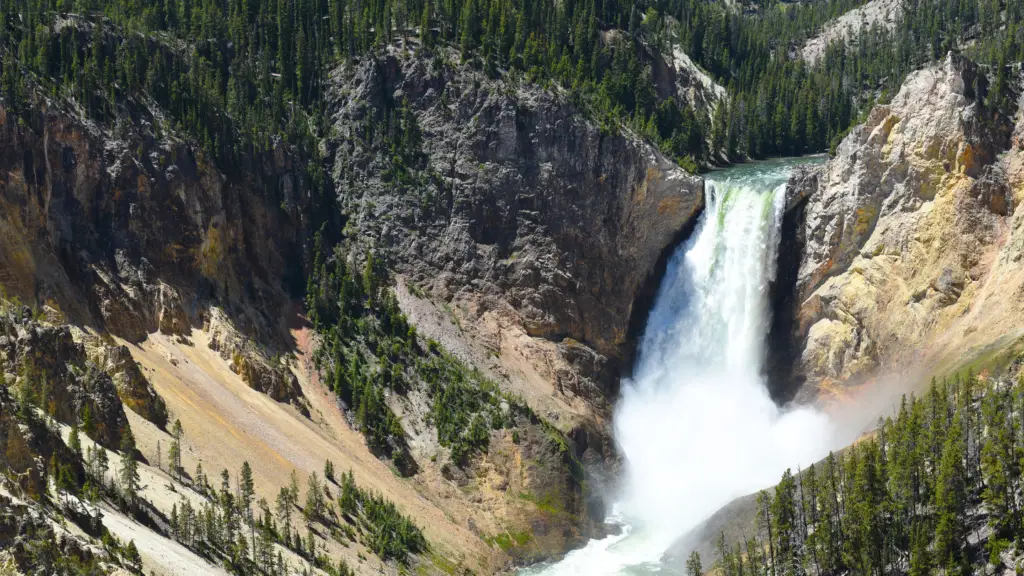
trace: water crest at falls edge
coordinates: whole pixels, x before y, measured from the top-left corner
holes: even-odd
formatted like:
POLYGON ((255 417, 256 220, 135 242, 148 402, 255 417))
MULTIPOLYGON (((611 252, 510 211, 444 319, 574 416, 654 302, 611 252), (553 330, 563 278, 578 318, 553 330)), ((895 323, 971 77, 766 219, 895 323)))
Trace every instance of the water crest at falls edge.
POLYGON ((774 277, 785 200, 784 185, 791 164, 777 160, 721 171, 708 178, 706 210, 692 237, 676 250, 668 266, 640 346, 633 379, 624 382, 614 422, 615 437, 624 458, 623 477, 611 520, 624 528, 621 534, 592 542, 553 565, 526 570, 525 574, 641 574, 671 570, 659 564, 663 552, 677 539, 733 499, 773 484, 786 468, 812 463, 831 447, 832 426, 825 415, 810 408, 781 409, 771 400, 764 381, 765 341, 771 322, 768 288, 774 277))

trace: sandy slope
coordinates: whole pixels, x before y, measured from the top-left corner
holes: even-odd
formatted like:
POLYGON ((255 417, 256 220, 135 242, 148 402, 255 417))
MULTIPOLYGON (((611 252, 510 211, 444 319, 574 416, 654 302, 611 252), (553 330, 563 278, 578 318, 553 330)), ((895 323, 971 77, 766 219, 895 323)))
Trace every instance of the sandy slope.
MULTIPOLYGON (((315 470, 322 476, 324 460, 331 459, 339 471, 352 469, 358 484, 373 487, 395 502, 423 528, 434 552, 483 572, 492 572, 498 559, 494 551, 463 525, 453 524, 443 510, 417 492, 415 484, 397 477, 386 464, 369 453, 361 436, 347 425, 332 399, 314 382, 300 374, 300 381, 311 404, 312 419, 307 419, 290 406, 276 402, 249 388, 207 344, 207 334, 195 329, 190 337, 192 345, 182 344, 162 334, 154 334, 139 345, 128 344, 132 354, 168 406, 172 421, 180 419, 186 435, 182 465, 192 474, 200 462, 212 483, 219 483, 220 469, 229 468, 233 479, 245 460, 252 466, 258 495, 272 502, 280 488, 288 483, 291 470, 297 470, 304 493, 306 475, 315 470)), ((164 460, 169 446, 169 436, 134 416, 131 423, 140 449, 151 463, 155 463, 157 439, 161 441, 164 460)), ((390 571, 359 546, 347 548, 331 546, 331 555, 342 555, 362 572, 390 571), (357 557, 361 550, 368 560, 362 561, 357 557)), ((300 331, 296 338, 308 344, 308 334, 300 331)), ((162 482, 155 479, 149 486, 162 482)))
POLYGON ((218 575, 227 575, 226 571, 209 563, 179 543, 163 537, 119 512, 108 507, 104 507, 103 516, 103 524, 113 535, 124 542, 133 540, 139 550, 147 573, 157 576, 191 576, 199 574, 218 575))

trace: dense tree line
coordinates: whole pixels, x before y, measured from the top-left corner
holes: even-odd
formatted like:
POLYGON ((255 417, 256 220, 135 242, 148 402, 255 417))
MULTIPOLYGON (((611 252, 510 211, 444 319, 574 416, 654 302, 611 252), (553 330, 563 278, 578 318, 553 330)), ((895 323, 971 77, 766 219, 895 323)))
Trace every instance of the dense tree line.
MULTIPOLYGON (((539 84, 559 84, 610 131, 627 124, 694 169, 696 163, 825 150, 875 103, 890 96, 908 72, 948 51, 970 44, 976 56, 1000 70, 1021 59, 1021 0, 907 0, 895 29, 869 28, 852 44, 834 44, 814 67, 798 58, 798 47, 827 21, 859 5, 862 0, 832 0, 802 4, 766 3, 745 11, 702 0, 662 0, 636 3, 622 0, 162 0, 143 4, 129 0, 3 0, 0 4, 0 93, 10 110, 25 110, 32 87, 76 101, 91 118, 109 123, 139 107, 156 105, 167 115, 156 130, 177 129, 192 135, 228 169, 284 137, 307 159, 315 189, 328 187, 315 139, 326 134, 323 96, 331 67, 400 41, 427 50, 450 47, 488 72, 539 84), (654 83, 659 60, 674 62, 676 48, 684 51, 728 89, 730 99, 710 116, 673 96, 658 95, 654 83)), ((1003 82, 992 98, 1005 99, 1010 82, 1003 82)))
POLYGON ((1023 534, 1021 473, 1024 442, 1024 377, 1015 383, 993 378, 977 378, 970 372, 936 383, 921 397, 905 397, 895 416, 884 419, 873 435, 797 474, 787 471, 772 492, 764 491, 758 497, 757 530, 746 542, 727 542, 723 534, 718 545, 718 567, 725 576, 814 574, 912 575, 988 573, 1006 568, 1021 570, 1023 534))
POLYGON ((757 17, 746 16, 700 0, 668 1, 662 34, 679 43, 689 55, 729 89, 730 106, 716 110, 712 125, 713 149, 724 150, 729 158, 796 154, 821 151, 832 145, 877 102, 884 102, 894 95, 909 72, 945 55, 947 51, 964 49, 983 63, 993 66, 994 90, 985 104, 1005 109, 1011 97, 1008 65, 1024 59, 1024 29, 1020 28, 1024 4, 1018 0, 969 0, 961 3, 942 0, 909 0, 903 4, 892 31, 877 25, 862 29, 852 43, 836 42, 826 47, 824 55, 813 66, 801 59, 797 49, 827 21, 861 3, 841 1, 788 5, 766 4, 757 17))
POLYGON ((401 423, 388 405, 385 393, 405 391, 408 367, 413 363, 418 343, 415 330, 407 321, 399 309, 394 295, 385 284, 383 264, 375 254, 368 256, 360 274, 339 250, 327 254, 318 234, 316 243, 314 265, 307 289, 307 308, 310 319, 321 338, 314 357, 317 367, 323 369, 323 381, 337 395, 353 416, 354 424, 364 435, 371 451, 390 458, 400 470, 407 470, 411 463, 401 423))

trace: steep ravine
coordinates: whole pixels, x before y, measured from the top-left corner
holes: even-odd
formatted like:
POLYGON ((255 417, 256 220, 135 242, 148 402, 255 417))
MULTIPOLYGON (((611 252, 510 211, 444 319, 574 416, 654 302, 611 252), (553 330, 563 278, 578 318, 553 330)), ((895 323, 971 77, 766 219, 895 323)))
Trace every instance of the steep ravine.
MULTIPOLYGON (((15 387, 31 354, 47 351, 61 375, 59 421, 68 427, 89 410, 111 433, 101 441, 116 450, 121 431, 130 424, 156 511, 167 516, 180 495, 164 490, 171 423, 182 420, 187 448, 181 460, 189 474, 199 463, 210 475, 253 462, 257 494, 272 500, 294 469, 302 482, 329 457, 338 471, 353 470, 357 484, 378 490, 424 529, 433 551, 416 562, 426 573, 453 566, 486 572, 562 553, 602 528, 601 487, 616 465, 607 419, 620 373, 630 362, 636 334, 630 330, 667 252, 681 241, 703 206, 703 185, 639 137, 600 129, 560 93, 491 78, 472 68, 387 50, 335 71, 329 104, 335 128, 321 144, 331 173, 328 185, 314 190, 309 171, 284 141, 229 170, 161 121, 161 110, 129 101, 133 119, 115 127, 96 123, 57 98, 20 117, 5 109, 0 116, 0 279, 5 295, 0 367, 15 387), (451 468, 428 420, 421 390, 389 399, 413 443, 420 473, 404 479, 371 452, 310 361, 317 340, 300 312, 315 223, 361 267, 366 254, 378 254, 392 272, 399 303, 424 339, 432 338, 529 404, 538 417, 515 435, 505 429, 490 432, 487 450, 456 471, 451 468), (396 116, 402 126, 417 126, 418 139, 402 168, 366 127, 396 116), (587 470, 587 478, 573 477, 578 462, 587 470), (324 189, 338 193, 336 203, 321 196, 324 189)), ((168 553, 157 533, 138 540, 146 566, 163 573, 195 569, 196 555, 168 553)), ((327 551, 370 570, 394 570, 361 547, 345 548, 324 540, 327 551)))

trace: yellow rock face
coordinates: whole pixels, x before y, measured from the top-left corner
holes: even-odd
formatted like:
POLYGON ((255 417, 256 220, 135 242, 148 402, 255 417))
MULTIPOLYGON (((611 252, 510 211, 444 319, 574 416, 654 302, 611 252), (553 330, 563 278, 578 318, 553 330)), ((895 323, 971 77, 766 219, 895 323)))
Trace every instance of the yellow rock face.
POLYGON ((807 397, 837 381, 855 383, 884 372, 921 369, 947 364, 1024 326, 1024 211, 1010 212, 1024 192, 1024 152, 1015 148, 993 163, 998 145, 977 136, 974 102, 963 93, 963 63, 951 57, 941 64, 911 76, 891 105, 876 107, 865 124, 852 132, 826 167, 820 188, 808 203, 805 231, 808 242, 800 273, 801 307, 798 320, 806 337, 799 368, 807 378, 807 397))

